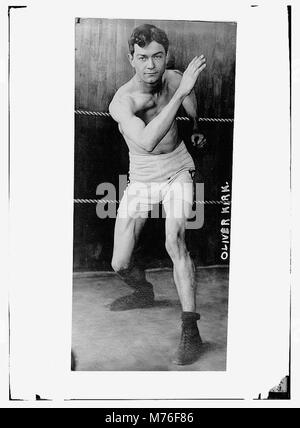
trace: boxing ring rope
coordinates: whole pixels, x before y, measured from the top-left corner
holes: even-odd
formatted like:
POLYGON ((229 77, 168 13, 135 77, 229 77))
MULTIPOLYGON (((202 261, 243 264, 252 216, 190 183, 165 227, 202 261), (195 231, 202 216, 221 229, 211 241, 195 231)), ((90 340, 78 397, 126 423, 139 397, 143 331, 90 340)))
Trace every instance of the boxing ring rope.
MULTIPOLYGON (((115 204, 121 202, 116 200, 94 199, 74 199, 74 204, 84 204, 113 203, 115 204)), ((99 117, 111 117, 110 113, 106 112, 91 111, 81 110, 75 110, 75 114, 78 115, 90 116, 99 117)), ((222 123, 234 122, 234 118, 203 118, 199 117, 198 120, 199 122, 203 121, 204 122, 224 122, 222 123)), ((210 204, 212 205, 223 204, 223 201, 195 201, 196 204, 210 204)), ((176 120, 186 121, 190 121, 190 118, 182 116, 183 117, 176 117, 176 120)))
MULTIPOLYGON (((113 203, 115 204, 121 202, 117 200, 95 199, 74 199, 74 203, 78 204, 82 204, 91 203, 89 204, 102 203, 104 204, 109 203, 113 203)), ((222 204, 225 202, 221 201, 193 201, 197 204, 222 204)), ((230 202, 227 202, 227 204, 230 204, 230 202)))
MULTIPOLYGON (((106 112, 91 111, 79 110, 75 110, 75 114, 78 115, 92 116, 105 117, 111 117, 110 113, 106 112)), ((198 120, 199 122, 203 121, 204 122, 232 122, 235 120, 232 118, 203 118, 199 117, 198 120)), ((176 117, 176 120, 187 121, 191 120, 189 119, 191 118, 183 116, 181 117, 176 117)))

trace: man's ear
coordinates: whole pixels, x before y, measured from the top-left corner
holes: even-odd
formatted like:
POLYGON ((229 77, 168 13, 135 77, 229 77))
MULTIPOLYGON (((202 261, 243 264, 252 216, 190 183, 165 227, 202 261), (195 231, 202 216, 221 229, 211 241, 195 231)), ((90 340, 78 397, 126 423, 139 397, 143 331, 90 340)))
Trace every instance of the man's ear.
POLYGON ((134 67, 133 64, 133 55, 130 54, 132 53, 128 53, 127 55, 129 62, 130 63, 132 67, 134 67))

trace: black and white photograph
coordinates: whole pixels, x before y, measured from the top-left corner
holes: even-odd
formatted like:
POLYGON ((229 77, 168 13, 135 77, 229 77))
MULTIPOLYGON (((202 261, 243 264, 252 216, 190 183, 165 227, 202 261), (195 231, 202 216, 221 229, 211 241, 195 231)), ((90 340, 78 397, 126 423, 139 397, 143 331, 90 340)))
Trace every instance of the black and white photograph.
POLYGON ((75 23, 75 123, 74 212, 74 266, 72 344, 75 369, 80 371, 117 370, 185 370, 226 371, 226 361, 230 244, 230 216, 235 80, 236 22, 121 20, 77 18, 75 23))
MULTIPOLYGON (((121 407, 141 410, 127 415, 132 423, 141 423, 148 407, 195 409, 180 413, 180 417, 200 424, 196 410, 205 407, 291 407, 299 395, 296 383, 300 338, 297 300, 294 223, 299 224, 293 192, 298 181, 291 175, 295 168, 296 128, 292 82, 299 86, 299 62, 292 47, 300 38, 292 36, 297 7, 280 2, 199 2, 192 0, 179 6, 169 0, 147 4, 96 1, 20 0, 1 6, 1 46, 0 77, 4 115, 0 132, 7 144, 1 144, 1 196, 5 209, 1 211, 1 244, 8 244, 2 258, 4 287, 0 287, 0 367, 1 371, 0 394, 5 393, 9 407, 107 407, 102 423, 122 422, 121 407)), ((153 412, 152 421, 160 422, 160 413, 153 412)))

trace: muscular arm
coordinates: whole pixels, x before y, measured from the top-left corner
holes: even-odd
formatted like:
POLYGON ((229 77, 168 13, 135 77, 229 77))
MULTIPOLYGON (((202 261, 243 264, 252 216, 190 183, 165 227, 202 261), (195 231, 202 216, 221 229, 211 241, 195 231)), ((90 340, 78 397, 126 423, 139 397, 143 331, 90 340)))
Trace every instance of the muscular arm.
MULTIPOLYGON (((184 109, 188 116, 192 119, 193 125, 193 133, 198 133, 199 131, 199 125, 197 119, 197 102, 195 93, 194 88, 189 95, 185 97, 185 98, 182 103, 182 105, 184 109)), ((183 73, 178 70, 174 70, 173 72, 174 80, 175 85, 179 85, 183 73)))
POLYGON ((192 119, 193 123, 193 133, 197 133, 201 130, 199 130, 199 126, 197 118, 197 103, 196 96, 194 90, 190 93, 190 95, 185 98, 182 104, 188 116, 192 119))
POLYGON ((146 125, 143 121, 134 114, 134 109, 133 102, 129 95, 121 96, 116 95, 111 103, 109 107, 110 114, 119 124, 125 137, 127 137, 136 144, 149 152, 152 152, 169 130, 175 118, 177 112, 181 104, 184 100, 191 92, 200 73, 206 66, 203 55, 192 59, 182 76, 180 83, 168 104, 163 108, 159 114, 146 125))
POLYGON ((147 125, 139 118, 134 114, 132 102, 129 96, 120 97, 116 96, 111 103, 109 107, 109 111, 111 115, 120 125, 125 137, 127 137, 136 144, 150 153, 168 132, 175 118, 177 111, 185 97, 184 93, 178 89, 169 102, 155 118, 150 121, 147 125))
MULTIPOLYGON (((192 90, 188 96, 186 96, 182 104, 188 116, 192 119, 193 127, 191 138, 192 143, 194 147, 201 148, 207 143, 205 136, 202 133, 199 126, 197 109, 197 101, 196 96, 194 90, 192 90)), ((176 73, 181 75, 181 73, 180 72, 176 70, 176 73)))

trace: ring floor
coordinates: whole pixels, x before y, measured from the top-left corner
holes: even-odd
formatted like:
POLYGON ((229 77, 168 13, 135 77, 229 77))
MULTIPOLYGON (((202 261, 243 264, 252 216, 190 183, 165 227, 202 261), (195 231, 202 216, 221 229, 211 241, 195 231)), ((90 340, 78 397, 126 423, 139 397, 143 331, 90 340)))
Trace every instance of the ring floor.
POLYGON ((197 310, 202 315, 198 324, 203 343, 203 350, 200 359, 194 364, 183 366, 178 366, 171 362, 180 340, 181 328, 181 308, 173 279, 173 275, 170 269, 146 272, 147 279, 153 284, 156 298, 155 307, 118 312, 109 311, 109 304, 115 299, 131 292, 117 276, 112 273, 86 273, 74 274, 73 287, 73 303, 72 348, 76 361, 76 371, 226 371, 227 324, 228 304, 228 267, 210 267, 208 268, 198 268, 196 272, 197 290, 197 310))

